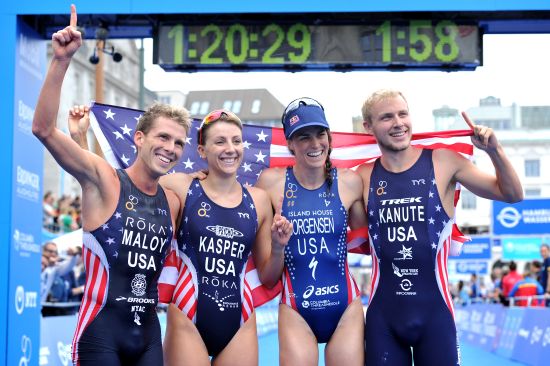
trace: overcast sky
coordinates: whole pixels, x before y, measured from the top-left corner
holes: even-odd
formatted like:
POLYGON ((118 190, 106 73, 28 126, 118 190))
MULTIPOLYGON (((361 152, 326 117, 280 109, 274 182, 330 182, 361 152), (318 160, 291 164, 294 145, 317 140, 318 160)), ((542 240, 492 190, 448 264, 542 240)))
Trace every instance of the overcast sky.
POLYGON ((185 93, 196 90, 266 88, 285 105, 297 97, 308 96, 319 100, 324 106, 331 128, 336 131, 351 131, 351 117, 359 116, 362 103, 371 92, 381 88, 395 88, 404 92, 408 100, 416 132, 434 130, 432 110, 445 105, 462 110, 478 105, 479 99, 489 96, 500 98, 503 106, 515 103, 522 105, 550 105, 550 35, 485 35, 483 39, 483 66, 473 71, 448 72, 434 71, 409 71, 405 72, 361 71, 344 73, 328 72, 303 72, 299 73, 271 72, 232 73, 228 72, 165 73, 159 66, 151 64, 152 40, 146 40, 146 63, 145 86, 153 91, 170 90, 179 90, 185 93))

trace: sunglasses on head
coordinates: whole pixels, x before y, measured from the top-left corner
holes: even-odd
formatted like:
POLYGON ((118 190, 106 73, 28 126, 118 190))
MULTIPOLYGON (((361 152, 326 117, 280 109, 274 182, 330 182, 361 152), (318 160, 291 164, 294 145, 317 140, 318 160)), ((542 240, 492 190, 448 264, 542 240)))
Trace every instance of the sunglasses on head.
POLYGON ((298 98, 293 101, 286 107, 284 111, 283 116, 285 116, 289 113, 297 109, 302 105, 310 106, 314 106, 320 108, 324 111, 324 107, 316 100, 312 98, 306 97, 302 97, 304 98, 298 98))
POLYGON ((242 123, 239 117, 234 113, 224 109, 219 109, 209 112, 203 119, 201 124, 199 128, 199 144, 202 144, 202 132, 204 127, 210 124, 219 120, 222 120, 235 122, 241 125, 242 123))

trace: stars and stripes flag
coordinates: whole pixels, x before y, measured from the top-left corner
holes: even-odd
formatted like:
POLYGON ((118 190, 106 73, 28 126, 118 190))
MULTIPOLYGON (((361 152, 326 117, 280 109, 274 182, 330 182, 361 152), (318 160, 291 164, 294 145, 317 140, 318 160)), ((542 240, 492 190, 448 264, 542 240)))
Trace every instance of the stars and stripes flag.
MULTIPOLYGON (((133 141, 136 124, 143 111, 118 106, 96 103, 91 106, 90 123, 106 159, 116 168, 128 168, 133 162, 137 154, 133 141)), ((237 178, 242 184, 253 185, 264 168, 291 166, 294 160, 288 149, 282 128, 244 124, 243 129, 244 156, 242 164, 237 173, 237 178)), ((348 133, 332 132, 332 146, 331 161, 335 167, 353 168, 363 163, 375 160, 381 153, 373 136, 360 133, 348 133)), ((473 147, 469 137, 473 134, 471 130, 456 130, 413 134, 412 145, 431 149, 440 148, 449 148, 467 157, 472 157, 473 147)), ((207 167, 205 161, 199 158, 197 150, 197 132, 201 122, 199 119, 194 119, 181 160, 173 170, 179 172, 190 173, 207 167)), ((455 225, 453 232, 453 240, 457 245, 467 240, 455 225)), ((365 253, 368 245, 361 241, 360 246, 348 245, 350 252, 365 253)), ((455 198, 455 206, 460 194, 457 187, 455 198)), ((249 272, 255 273, 254 266, 249 272)), ((256 286, 261 287, 258 280, 256 286)), ((256 300, 253 305, 258 306, 256 300)))

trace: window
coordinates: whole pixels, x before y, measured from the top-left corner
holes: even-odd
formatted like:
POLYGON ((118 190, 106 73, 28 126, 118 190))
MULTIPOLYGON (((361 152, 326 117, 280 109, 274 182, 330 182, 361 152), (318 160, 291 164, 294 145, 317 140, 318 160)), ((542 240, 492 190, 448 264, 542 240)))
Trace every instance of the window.
POLYGON ((540 175, 540 161, 537 159, 529 159, 525 160, 525 176, 528 177, 539 177, 540 175))
POLYGON ((200 103, 198 102, 193 102, 191 105, 190 110, 191 111, 189 111, 191 115, 197 115, 199 111, 200 103))
POLYGON ((232 108, 233 102, 229 100, 225 100, 227 101, 224 101, 222 108, 226 110, 232 111, 232 108))
POLYGON ((202 102, 200 106, 200 109, 199 114, 202 115, 206 115, 209 111, 209 102, 202 102))
POLYGON ((165 96, 160 96, 159 98, 159 102, 165 104, 171 104, 171 100, 170 96, 163 95, 165 96))
POLYGON ((231 110, 233 113, 238 114, 239 114, 241 110, 242 102, 239 100, 238 100, 233 103, 233 108, 231 110))
POLYGON ((541 195, 541 189, 539 188, 528 188, 526 189, 525 190, 525 197, 540 197, 541 195))
POLYGON ((251 109, 251 113, 256 114, 258 114, 260 112, 261 102, 259 99, 257 99, 253 101, 251 109))
POLYGON ((462 203, 462 208, 465 209, 469 210, 473 210, 477 208, 477 197, 472 193, 468 191, 463 188, 461 192, 460 199, 462 203))

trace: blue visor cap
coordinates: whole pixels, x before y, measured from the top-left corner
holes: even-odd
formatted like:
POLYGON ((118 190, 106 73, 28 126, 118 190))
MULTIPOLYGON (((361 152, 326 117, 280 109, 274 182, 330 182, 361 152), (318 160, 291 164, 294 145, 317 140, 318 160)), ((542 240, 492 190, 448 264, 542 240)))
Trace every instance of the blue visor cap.
POLYGON ((302 105, 297 108, 287 113, 283 118, 283 125, 286 139, 290 139, 295 132, 305 127, 312 126, 319 126, 328 129, 330 128, 325 116, 323 109, 317 106, 311 105, 302 105))

